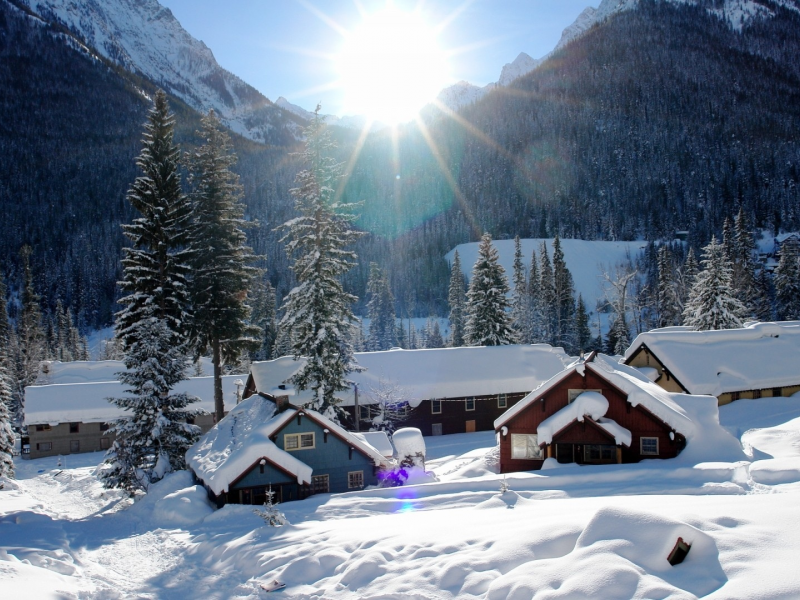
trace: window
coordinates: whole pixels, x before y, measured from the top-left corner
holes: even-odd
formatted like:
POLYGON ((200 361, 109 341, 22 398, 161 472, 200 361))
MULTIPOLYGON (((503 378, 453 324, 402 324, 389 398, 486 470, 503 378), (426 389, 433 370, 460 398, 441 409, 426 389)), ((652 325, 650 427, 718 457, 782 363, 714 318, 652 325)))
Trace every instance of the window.
POLYGON ((107 423, 100 423, 100 431, 107 431, 109 428, 109 424, 107 423))
POLYGON ((735 401, 740 399, 741 395, 741 392, 732 392, 731 391, 730 396, 731 401, 735 401))
POLYGON ((70 443, 70 453, 79 453, 80 451, 80 441, 78 440, 71 440, 70 443))
POLYGON ((295 450, 310 449, 315 448, 315 437, 313 432, 309 433, 289 434, 284 434, 284 450, 288 451, 295 450))
POLYGON ((52 442, 41 442, 36 444, 37 450, 40 451, 51 451, 52 449, 52 442))
POLYGON ((498 396, 497 403, 497 407, 500 408, 506 408, 507 406, 507 394, 499 394, 498 396))
POLYGON ((330 488, 329 487, 329 475, 324 475, 312 476, 311 485, 311 490, 312 494, 323 493, 328 493, 330 488))
POLYGON ((584 462, 611 462, 616 460, 616 446, 606 445, 586 444, 588 445, 584 445, 584 462))
POLYGON ((110 439, 106 437, 102 437, 100 441, 100 448, 104 450, 106 450, 110 448, 110 439))
POLYGON ((772 391, 772 396, 774 397, 778 397, 782 396, 782 388, 773 388, 772 391))
POLYGON ((431 413, 434 414, 441 414, 442 412, 442 401, 440 400, 432 400, 431 403, 431 413))
POLYGON ((69 424, 69 432, 72 434, 79 433, 79 423, 75 422, 69 424))
POLYGON ((543 459, 543 454, 538 442, 538 434, 511 434, 511 459, 543 459))
POLYGON ((465 401, 465 410, 468 411, 474 411, 475 409, 475 398, 473 397, 471 398, 466 398, 465 401))
POLYGON ((369 418, 369 407, 362 404, 359 408, 360 415, 360 419, 363 420, 368 420, 369 418))
POLYGON ((39 424, 37 425, 36 426, 36 431, 39 432, 46 431, 50 431, 52 427, 48 424, 39 424))
POLYGON ((432 436, 439 436, 443 435, 443 431, 442 424, 440 423, 432 423, 431 426, 432 436))
POLYGON ((640 453, 643 455, 659 455, 658 442, 658 437, 641 437, 640 440, 640 453))
POLYGON ((591 391, 592 392, 602 393, 602 389, 568 389, 568 403, 572 403, 580 394, 591 391))
POLYGON ((753 391, 752 396, 753 399, 760 399, 762 396, 762 390, 758 389, 753 391))
POLYGON ((364 486, 364 480, 363 471, 357 471, 353 472, 348 472, 348 489, 362 489, 364 486))

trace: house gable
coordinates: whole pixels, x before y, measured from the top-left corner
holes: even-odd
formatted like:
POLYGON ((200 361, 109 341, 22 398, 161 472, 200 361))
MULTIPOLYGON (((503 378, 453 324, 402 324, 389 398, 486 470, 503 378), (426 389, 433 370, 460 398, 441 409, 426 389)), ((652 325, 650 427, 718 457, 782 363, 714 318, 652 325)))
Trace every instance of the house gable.
POLYGON ((666 365, 664 361, 660 358, 645 344, 641 343, 623 363, 633 367, 649 367, 656 368, 659 372, 659 377, 653 381, 668 392, 691 393, 672 372, 666 365))

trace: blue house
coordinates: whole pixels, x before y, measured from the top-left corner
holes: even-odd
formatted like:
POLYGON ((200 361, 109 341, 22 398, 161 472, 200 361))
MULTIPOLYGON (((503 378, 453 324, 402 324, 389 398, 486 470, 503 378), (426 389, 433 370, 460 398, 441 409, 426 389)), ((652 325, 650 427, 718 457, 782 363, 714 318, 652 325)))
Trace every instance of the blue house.
POLYGON ((361 489, 378 483, 377 472, 390 466, 390 460, 360 436, 353 435, 317 412, 292 406, 285 397, 278 398, 263 395, 254 395, 238 405, 187 451, 187 463, 219 507, 227 503, 263 505, 269 488, 275 493, 274 500, 280 502, 302 499, 317 493, 338 493, 361 489))

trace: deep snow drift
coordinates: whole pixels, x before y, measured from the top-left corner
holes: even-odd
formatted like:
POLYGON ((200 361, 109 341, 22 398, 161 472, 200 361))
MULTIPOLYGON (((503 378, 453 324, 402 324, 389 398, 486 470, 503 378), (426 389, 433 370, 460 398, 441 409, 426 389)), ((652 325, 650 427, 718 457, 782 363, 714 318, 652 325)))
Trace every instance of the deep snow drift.
POLYGON ((231 505, 214 512, 186 472, 174 474, 153 487, 151 493, 134 504, 101 487, 92 473, 102 454, 68 456, 65 469, 57 469, 57 458, 18 462, 19 481, 5 481, 0 494, 0 587, 3 597, 58 598, 267 598, 257 584, 277 579, 287 584, 281 597, 297 599, 324 598, 491 598, 800 598, 800 577, 795 566, 800 544, 797 508, 800 497, 800 397, 737 401, 720 409, 720 422, 744 447, 714 463, 683 460, 649 460, 635 465, 577 466, 553 465, 547 470, 498 476, 494 433, 488 432, 426 438, 426 469, 435 473, 439 481, 429 484, 319 496, 279 506, 292 525, 271 529, 248 507, 231 505), (671 567, 666 558, 678 537, 693 545, 684 563, 671 567), (504 478, 509 491, 499 491, 504 478))

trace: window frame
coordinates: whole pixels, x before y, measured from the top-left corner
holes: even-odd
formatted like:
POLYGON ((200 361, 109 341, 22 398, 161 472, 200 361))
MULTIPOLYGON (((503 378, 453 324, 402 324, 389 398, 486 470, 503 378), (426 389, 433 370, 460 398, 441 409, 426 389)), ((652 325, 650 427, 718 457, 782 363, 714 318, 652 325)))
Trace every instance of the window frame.
POLYGON ((70 422, 69 425, 69 433, 72 434, 76 434, 80 433, 80 422, 70 422))
POLYGON ((442 400, 431 399, 431 414, 442 414, 442 400), (438 407, 438 410, 435 408, 438 407))
POLYGON ((310 485, 312 494, 325 493, 330 493, 330 478, 329 474, 324 474, 320 475, 312 475, 310 485), (318 485, 315 485, 315 480, 319 482, 324 480, 325 484, 325 490, 317 489, 318 485))
POLYGON ((364 481, 364 473, 363 469, 358 471, 352 471, 348 472, 348 490, 357 490, 364 489, 365 486, 364 481), (353 479, 359 480, 360 478, 360 483, 354 484, 353 479))
POLYGON ((506 392, 501 394, 498 394, 497 401, 497 407, 502 409, 503 408, 507 408, 508 404, 508 400, 506 392))
POLYGON ((640 439, 640 454, 643 456, 658 456, 660 453, 659 442, 659 438, 656 436, 641 436, 640 439), (655 442, 655 452, 649 452, 644 450, 645 440, 651 441, 654 440, 655 442))
POLYGON ((36 443, 36 447, 37 451, 52 451, 52 441, 47 441, 45 442, 38 442, 36 443))
POLYGON ((476 409, 476 398, 474 397, 467 397, 469 398, 465 398, 465 412, 474 412, 476 409), (472 404, 472 408, 468 407, 470 406, 470 401, 472 404))
POLYGON ((369 407, 370 406, 363 404, 359 405, 359 420, 363 421, 365 420, 369 420, 370 416, 370 412, 369 407))
POLYGON ((512 460, 544 460, 544 453, 538 442, 538 434, 513 433, 509 435, 509 440, 512 460), (521 438, 526 438, 525 442, 524 455, 520 456, 517 450, 522 446, 514 441, 521 438), (532 448, 536 448, 533 452, 529 453, 532 448), (531 438, 533 439, 533 445, 530 444, 531 438))
POLYGON ((298 433, 288 433, 284 434, 284 451, 290 452, 294 451, 316 449, 316 439, 315 432, 300 432, 298 433), (303 440, 303 436, 311 436, 311 444, 304 445, 303 440), (295 440, 297 445, 293 447, 289 447, 289 440, 295 440))

